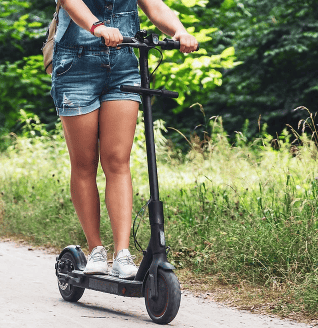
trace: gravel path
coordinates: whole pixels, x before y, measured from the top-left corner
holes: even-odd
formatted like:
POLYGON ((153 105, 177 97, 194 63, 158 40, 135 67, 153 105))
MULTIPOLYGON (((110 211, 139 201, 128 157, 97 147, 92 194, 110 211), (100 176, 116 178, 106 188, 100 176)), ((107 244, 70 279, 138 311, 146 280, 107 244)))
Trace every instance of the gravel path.
MULTIPOLYGON (((10 242, 0 242, 0 327, 16 328, 49 328, 53 327, 62 328, 77 328, 84 327, 139 328, 152 326, 159 327, 151 321, 148 315, 142 298, 126 298, 89 290, 85 291, 83 296, 78 303, 70 303, 63 301, 58 291, 56 277, 54 272, 55 256, 42 250, 36 250, 10 242)), ((216 303, 195 297, 191 293, 184 291, 182 297, 181 304, 178 316, 167 326, 176 327, 209 327, 213 328, 222 327, 244 328, 277 327, 310 328, 310 325, 296 323, 289 321, 232 309, 216 303)))

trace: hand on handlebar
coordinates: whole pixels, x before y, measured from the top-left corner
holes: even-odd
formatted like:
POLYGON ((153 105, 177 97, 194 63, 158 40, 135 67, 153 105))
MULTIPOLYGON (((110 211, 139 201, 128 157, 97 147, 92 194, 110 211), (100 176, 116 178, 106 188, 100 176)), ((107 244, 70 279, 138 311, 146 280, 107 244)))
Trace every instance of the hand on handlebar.
POLYGON ((198 43, 195 37, 191 35, 185 31, 177 31, 173 37, 173 39, 180 42, 180 52, 185 53, 189 53, 197 50, 198 48, 198 43))
POLYGON ((105 45, 109 47, 117 47, 117 45, 123 42, 123 37, 118 28, 107 27, 103 25, 100 26, 96 27, 94 31, 94 35, 97 37, 101 37, 104 38, 105 42, 105 45))
MULTIPOLYGON (((125 36, 123 37, 117 29, 111 29, 116 31, 117 30, 120 35, 121 41, 118 42, 116 38, 110 38, 108 44, 105 41, 104 37, 98 29, 99 25, 95 30, 96 31, 95 35, 101 35, 102 43, 110 47, 120 47, 129 46, 133 48, 149 48, 161 47, 162 50, 166 50, 179 49, 182 53, 187 53, 199 50, 199 45, 196 39, 192 36, 186 32, 178 34, 175 34, 175 38, 180 40, 173 39, 169 39, 165 38, 164 40, 160 41, 157 34, 152 33, 146 37, 141 36, 137 33, 134 38, 125 36)), ((143 34, 147 33, 143 30, 143 34)))

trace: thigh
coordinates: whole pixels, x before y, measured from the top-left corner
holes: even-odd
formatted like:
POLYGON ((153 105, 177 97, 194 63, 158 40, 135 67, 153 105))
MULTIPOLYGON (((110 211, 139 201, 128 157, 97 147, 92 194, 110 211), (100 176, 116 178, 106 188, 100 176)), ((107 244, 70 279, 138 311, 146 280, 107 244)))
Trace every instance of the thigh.
POLYGON ((138 114, 139 102, 128 100, 121 100, 117 101, 112 101, 102 102, 99 115, 99 129, 100 153, 101 163, 105 173, 109 170, 116 169, 117 166, 119 170, 121 164, 126 165, 129 163, 130 154, 133 141, 138 114))
POLYGON ((83 172, 91 173, 96 172, 99 160, 98 141, 98 131, 99 109, 87 114, 76 116, 61 116, 65 137, 68 148, 69 151, 72 169, 77 169, 83 172))

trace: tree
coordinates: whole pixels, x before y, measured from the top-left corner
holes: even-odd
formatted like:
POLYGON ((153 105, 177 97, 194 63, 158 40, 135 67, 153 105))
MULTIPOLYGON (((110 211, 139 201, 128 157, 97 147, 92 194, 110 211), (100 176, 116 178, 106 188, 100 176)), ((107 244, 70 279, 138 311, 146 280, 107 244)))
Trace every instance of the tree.
POLYGON ((1 99, 0 108, 0 133, 2 128, 4 134, 17 126, 20 108, 37 113, 43 121, 48 118, 50 111, 52 112, 52 102, 49 92, 50 78, 44 72, 42 63, 41 48, 48 23, 54 11, 54 2, 49 0, 37 1, 8 0, 1 3, 0 12, 0 95, 1 99))
POLYGON ((223 115, 226 130, 232 132, 241 128, 247 118, 251 123, 250 135, 255 133, 258 129, 257 120, 261 114, 263 122, 267 122, 271 133, 280 132, 287 123, 296 126, 301 114, 292 110, 302 104, 313 111, 317 111, 318 83, 317 69, 318 43, 318 8, 313 0, 298 1, 294 0, 279 0, 275 1, 259 0, 224 0, 221 6, 215 1, 210 1, 208 6, 213 14, 212 24, 220 29, 213 34, 213 44, 215 51, 219 52, 229 46, 234 46, 238 60, 243 61, 242 65, 223 71, 223 85, 209 93, 206 109, 211 115, 223 115))

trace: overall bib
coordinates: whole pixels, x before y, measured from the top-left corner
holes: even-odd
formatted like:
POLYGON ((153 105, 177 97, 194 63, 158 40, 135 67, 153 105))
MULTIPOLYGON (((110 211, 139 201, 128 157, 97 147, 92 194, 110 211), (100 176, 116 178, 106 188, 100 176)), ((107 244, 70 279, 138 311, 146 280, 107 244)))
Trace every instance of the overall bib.
MULTIPOLYGON (((53 60, 52 85, 51 92, 58 115, 65 116, 72 116, 85 114, 97 109, 103 101, 124 100, 131 100, 141 102, 139 94, 120 92, 120 85, 140 85, 140 78, 137 59, 131 47, 124 47, 118 49, 105 46, 100 39, 96 37, 73 22, 65 10, 61 8, 59 15, 59 22, 55 40, 53 60)), ((133 37, 139 29, 139 22, 137 6, 137 0, 83 0, 94 15, 107 26, 118 28, 123 36, 133 37)))

